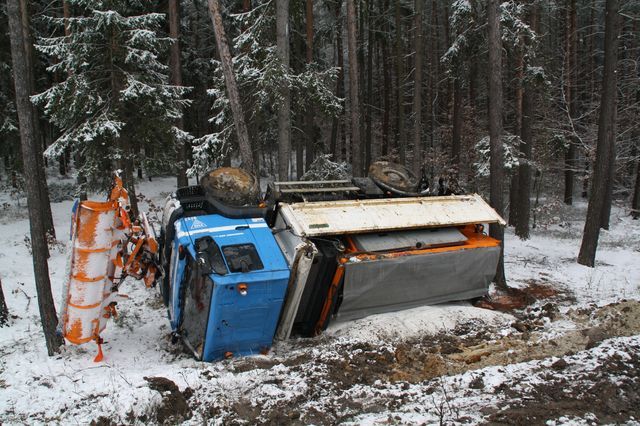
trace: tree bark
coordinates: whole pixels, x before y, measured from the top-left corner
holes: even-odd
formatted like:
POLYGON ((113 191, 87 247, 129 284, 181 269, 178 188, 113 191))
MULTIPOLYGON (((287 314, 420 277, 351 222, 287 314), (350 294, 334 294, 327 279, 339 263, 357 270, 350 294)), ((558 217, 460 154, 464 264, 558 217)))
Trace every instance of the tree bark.
POLYGON ((372 148, 372 129, 373 97, 373 27, 372 29, 373 20, 371 16, 373 12, 373 1, 368 2, 367 15, 367 24, 368 28, 367 35, 367 71, 366 78, 367 92, 365 124, 365 144, 364 169, 367 170, 371 162, 372 148))
MULTIPOLYGON (((169 35, 174 41, 170 48, 169 66, 170 72, 170 80, 172 85, 178 86, 182 86, 181 59, 181 51, 179 38, 180 36, 180 19, 179 0, 169 0, 168 7, 169 35)), ((177 148, 178 153, 177 176, 177 187, 183 187, 188 186, 187 172, 188 158, 187 147, 184 141, 179 141, 177 148)), ((177 120, 176 126, 180 129, 184 129, 184 121, 182 117, 177 120)))
MULTIPOLYGON (((516 57, 515 72, 516 76, 515 81, 515 128, 514 135, 521 135, 523 116, 524 77, 524 52, 519 48, 516 57)), ((512 169, 510 172, 511 177, 509 191, 509 214, 508 223, 515 228, 518 226, 518 212, 517 203, 519 187, 519 174, 517 169, 512 169)), ((522 151, 522 147, 518 147, 518 151, 522 151)))
MULTIPOLYGON (((306 139, 306 148, 305 165, 307 170, 309 169, 314 159, 315 153, 314 120, 314 110, 313 103, 309 100, 306 113, 306 127, 305 131, 306 139)), ((313 0, 306 0, 306 62, 309 67, 313 61, 313 43, 314 27, 313 4, 313 0)))
MULTIPOLYGON (((335 93, 338 98, 342 99, 344 96, 344 66, 343 55, 342 32, 342 22, 340 22, 340 15, 342 3, 337 0, 335 8, 336 36, 336 48, 338 73, 335 93)), ((339 115, 333 118, 332 123, 330 145, 330 151, 336 160, 340 158, 337 141, 338 139, 338 132, 340 124, 340 117, 339 115)))
POLYGON ((4 295, 2 287, 2 282, 0 278, 0 327, 2 327, 8 324, 9 314, 8 309, 4 295))
POLYGON ((632 199, 631 212, 633 219, 640 219, 640 160, 636 160, 636 174, 634 194, 632 199))
MULTIPOLYGON (((515 231, 516 235, 522 239, 528 239, 530 230, 530 201, 531 179, 531 169, 530 162, 532 159, 533 137, 533 125, 535 118, 535 88, 531 82, 525 83, 522 104, 522 119, 520 136, 523 143, 520 150, 522 161, 517 170, 518 176, 518 188, 516 200, 517 206, 517 215, 518 219, 516 224, 515 231)), ((530 14, 529 23, 534 32, 539 33, 538 18, 538 5, 533 5, 530 14)), ((529 65, 525 62, 524 66, 529 65)))
POLYGON ((461 84, 461 77, 457 75, 454 79, 453 111, 452 124, 452 147, 451 152, 452 164, 455 169, 455 173, 459 176, 460 162, 461 138, 463 119, 463 102, 461 84))
MULTIPOLYGON (((61 337, 56 333, 57 317, 51 291, 47 259, 47 247, 44 238, 46 231, 38 185, 40 184, 36 173, 25 173, 32 247, 34 274, 40 315, 48 353, 51 356, 58 352, 62 341, 61 337)), ((37 170, 39 150, 35 139, 33 110, 29 101, 29 89, 27 64, 25 60, 24 43, 24 38, 21 26, 21 16, 19 0, 7 0, 7 16, 8 16, 17 110, 18 114, 24 170, 37 170)))
MULTIPOLYGON (((502 91, 502 43, 500 33, 500 13, 499 8, 500 4, 498 0, 489 0, 487 6, 489 57, 488 69, 489 81, 489 123, 490 145, 490 198, 491 206, 496 210, 498 214, 503 215, 503 166, 503 148, 501 139, 503 130, 502 113, 503 106, 502 91)), ((504 271, 504 230, 500 224, 490 224, 490 235, 501 241, 502 248, 498 267, 496 273, 495 282, 497 286, 503 288, 507 287, 504 271)))
MULTIPOLYGON (((55 233, 46 176, 46 166, 43 154, 44 150, 44 141, 40 125, 39 112, 35 105, 29 103, 32 110, 33 122, 33 129, 36 146, 38 150, 37 163, 39 167, 33 171, 37 174, 39 194, 43 211, 43 216, 46 232, 44 236, 46 244, 49 236, 55 239, 55 233)), ((24 52, 24 56, 27 68, 27 86, 29 95, 34 95, 37 93, 35 80, 34 61, 34 51, 31 33, 28 5, 27 0, 20 0, 21 20, 21 24, 24 52)), ((48 246, 47 248, 47 257, 49 257, 48 246)))
POLYGON ((423 159, 422 136, 422 80, 423 46, 423 18, 424 0, 415 0, 415 17, 414 26, 415 30, 414 41, 414 91, 412 112, 413 118, 413 142, 414 156, 413 169, 417 176, 421 175, 420 170, 422 166, 423 159))
POLYGON ((352 158, 351 160, 354 177, 358 177, 363 175, 361 154, 362 144, 360 127, 361 123, 361 118, 359 90, 359 70, 357 52, 357 30, 356 19, 355 0, 347 0, 347 21, 348 43, 349 77, 349 86, 351 105, 351 152, 352 158))
POLYGON ((396 0, 395 5, 395 23, 396 27, 395 38, 396 84, 397 88, 397 126, 398 128, 396 144, 398 148, 399 160, 402 165, 406 164, 406 138, 404 96, 404 56, 402 39, 401 0, 396 0))
MULTIPOLYGON (((382 155, 387 155, 389 152, 389 136, 391 100, 390 98, 391 90, 391 78, 389 54, 389 47, 387 37, 382 37, 382 54, 383 78, 384 102, 384 110, 382 124, 382 142, 381 151, 382 155)), ((389 35, 389 20, 385 18, 383 26, 385 32, 389 35)), ((389 9, 389 0, 385 0, 383 6, 385 15, 389 9)))
MULTIPOLYGON (((577 67, 576 16, 576 0, 567 0, 567 16, 565 57, 565 97, 569 118, 571 122, 576 118, 576 71, 577 67)), ((565 153, 565 185, 564 200, 565 204, 571 205, 573 201, 573 196, 576 165, 576 147, 575 138, 573 132, 573 122, 571 124, 571 135, 569 138, 569 145, 565 153)))
MULTIPOLYGON (((232 111, 237 141, 240 153, 241 163, 241 168, 251 173, 255 173, 252 151, 248 131, 240 98, 233 68, 233 64, 228 42, 224 28, 221 14, 219 0, 208 0, 209 10, 213 24, 217 50, 220 58, 228 96, 232 111)), ((290 153, 290 146, 288 150, 290 153)))
POLYGON ((612 203, 614 180, 615 176, 616 150, 616 133, 617 113, 617 109, 614 105, 614 112, 613 123, 609 137, 611 138, 609 158, 609 165, 606 177, 606 190, 603 202, 600 227, 605 230, 609 230, 611 209, 612 203))
MULTIPOLYGON (((282 100, 278 107, 278 176, 280 180, 288 180, 289 176, 289 162, 291 150, 291 128, 290 105, 290 93, 289 88, 286 84, 282 84, 280 88, 280 93, 282 100)), ((277 55, 284 70, 288 73, 290 60, 289 57, 289 0, 276 0, 276 27, 277 49, 277 55)), ((300 175, 301 169, 296 172, 300 175)), ((302 148, 300 143, 298 149, 302 148)), ((302 166, 299 162, 298 167, 302 166)))
POLYGON ((612 146, 615 142, 614 132, 615 124, 616 75, 619 22, 619 7, 618 0, 606 0, 604 71, 602 81, 602 90, 600 112, 598 124, 598 138, 594 168, 594 175, 581 247, 578 257, 578 263, 592 267, 594 266, 607 187, 611 183, 607 178, 611 164, 612 146))

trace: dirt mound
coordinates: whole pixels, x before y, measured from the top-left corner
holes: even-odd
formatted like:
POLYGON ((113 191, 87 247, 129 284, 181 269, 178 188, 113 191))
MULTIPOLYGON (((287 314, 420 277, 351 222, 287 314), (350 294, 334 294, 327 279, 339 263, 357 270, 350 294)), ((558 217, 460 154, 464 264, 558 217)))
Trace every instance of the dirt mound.
POLYGON ((485 309, 489 309, 512 313, 517 310, 523 309, 533 304, 538 301, 550 299, 556 301, 572 300, 571 296, 555 287, 535 281, 528 281, 526 287, 522 288, 516 288, 510 287, 506 290, 500 290, 494 294, 480 298, 473 305, 485 309))
MULTIPOLYGON (((443 378, 488 367, 502 369, 509 365, 558 357, 539 373, 545 378, 522 387, 505 382, 492 389, 491 377, 480 374, 468 382, 468 392, 494 392, 501 400, 510 401, 498 407, 483 407, 482 412, 490 423, 537 424, 555 416, 583 416, 590 411, 600 421, 615 421, 637 413, 639 406, 639 369, 638 353, 630 364, 607 351, 601 351, 603 365, 594 370, 585 369, 572 381, 567 381, 567 375, 578 367, 584 367, 584 361, 576 361, 574 354, 596 347, 608 338, 640 334, 640 301, 626 301, 601 307, 590 307, 561 314, 554 303, 530 306, 520 313, 519 323, 523 330, 505 335, 472 322, 460 324, 454 331, 408 340, 394 344, 324 342, 320 345, 332 345, 331 350, 324 349, 286 360, 287 375, 304 377, 305 393, 280 401, 242 402, 225 419, 229 421, 254 422, 333 424, 353 420, 356 413, 388 412, 412 400, 411 386, 419 386, 423 393, 438 393, 443 378), (555 320, 572 321, 578 328, 555 334, 549 334, 548 324, 555 320), (333 397, 319 409, 315 400, 322 399, 329 389, 333 397), (619 388, 609 382, 611 372, 624 380, 619 388), (363 394, 365 388, 371 395, 363 394)), ((253 369, 277 370, 285 365, 274 362, 241 363, 240 371, 248 372, 253 369)), ((275 377, 268 384, 284 388, 285 382, 274 373, 275 377)), ((390 422, 403 423, 398 418, 390 422)))
POLYGON ((564 365, 562 370, 572 369, 579 370, 575 373, 563 374, 548 373, 543 383, 534 384, 526 393, 526 399, 517 393, 497 411, 487 417, 488 422, 495 424, 542 424, 553 418, 568 419, 572 417, 585 418, 593 423, 617 423, 623 419, 636 418, 640 415, 640 355, 636 352, 630 352, 629 357, 624 359, 616 353, 598 360, 597 367, 590 371, 579 371, 580 367, 575 362, 562 360, 564 365), (611 382, 611 374, 616 376, 616 383, 611 382))

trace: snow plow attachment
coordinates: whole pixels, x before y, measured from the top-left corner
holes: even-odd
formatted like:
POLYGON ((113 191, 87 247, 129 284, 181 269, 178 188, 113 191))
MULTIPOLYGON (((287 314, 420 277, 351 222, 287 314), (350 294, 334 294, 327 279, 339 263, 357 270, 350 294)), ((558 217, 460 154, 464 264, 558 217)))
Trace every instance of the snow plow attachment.
POLYGON ((98 354, 95 361, 100 361, 102 357, 100 334, 104 329, 109 318, 116 315, 117 293, 119 284, 129 274, 138 279, 143 279, 149 287, 154 280, 157 269, 154 259, 158 249, 157 244, 144 214, 141 219, 142 225, 132 224, 128 215, 129 198, 120 178, 116 174, 113 188, 106 202, 81 201, 74 204, 71 232, 71 243, 60 317, 61 333, 68 342, 79 345, 94 340, 98 345, 98 354))

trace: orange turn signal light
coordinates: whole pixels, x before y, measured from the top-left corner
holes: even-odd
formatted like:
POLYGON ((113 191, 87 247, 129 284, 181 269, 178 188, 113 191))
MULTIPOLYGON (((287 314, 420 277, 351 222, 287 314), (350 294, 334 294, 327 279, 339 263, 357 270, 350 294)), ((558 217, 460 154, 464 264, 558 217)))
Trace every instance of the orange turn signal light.
POLYGON ((248 285, 245 283, 241 283, 239 284, 238 284, 237 288, 239 292, 242 296, 246 296, 248 291, 248 285))

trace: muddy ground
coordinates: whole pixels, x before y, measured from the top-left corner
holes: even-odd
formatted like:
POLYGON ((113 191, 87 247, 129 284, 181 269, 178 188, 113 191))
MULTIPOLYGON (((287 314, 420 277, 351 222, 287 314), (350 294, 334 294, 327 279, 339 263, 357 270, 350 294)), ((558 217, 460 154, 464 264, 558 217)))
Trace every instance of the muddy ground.
POLYGON ((629 300, 598 307, 594 305, 576 309, 562 308, 571 297, 541 287, 530 289, 524 301, 518 299, 523 293, 517 292, 481 302, 481 306, 507 311, 515 317, 510 329, 492 328, 474 321, 459 325, 453 332, 384 344, 341 342, 324 337, 302 340, 293 344, 287 357, 251 357, 227 362, 225 369, 231 369, 236 377, 245 377, 250 382, 245 393, 226 392, 216 388, 218 373, 204 370, 201 377, 205 384, 187 391, 188 399, 173 392, 166 393, 159 411, 148 415, 156 421, 172 423, 181 419, 161 414, 162 410, 186 400, 188 405, 181 420, 186 420, 194 414, 201 420, 229 424, 259 424, 414 423, 422 417, 425 424, 483 423, 492 424, 543 424, 549 421, 564 422, 577 419, 581 422, 616 423, 640 418, 640 340, 623 338, 640 334, 640 302, 629 300))

